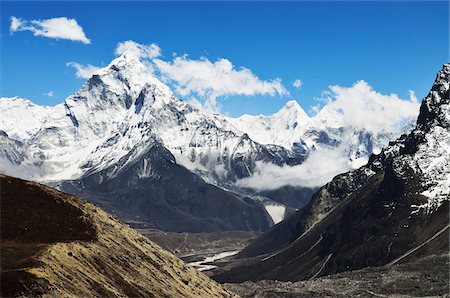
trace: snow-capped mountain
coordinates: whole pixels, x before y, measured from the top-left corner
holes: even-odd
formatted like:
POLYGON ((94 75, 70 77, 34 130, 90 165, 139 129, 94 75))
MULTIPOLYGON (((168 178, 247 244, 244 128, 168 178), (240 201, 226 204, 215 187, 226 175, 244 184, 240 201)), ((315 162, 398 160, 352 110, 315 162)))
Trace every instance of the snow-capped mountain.
MULTIPOLYGON (((132 54, 124 53, 104 68, 97 71, 78 92, 68 97, 63 103, 53 107, 37 106, 27 99, 17 98, 0 98, 0 130, 5 132, 0 139, 4 149, 0 151, 0 170, 6 173, 55 184, 68 191, 102 202, 128 219, 136 217, 150 219, 155 215, 124 204, 123 198, 131 193, 123 193, 117 186, 130 187, 130 192, 142 194, 142 187, 152 185, 152 194, 161 198, 166 208, 179 208, 179 202, 171 201, 169 197, 178 196, 187 200, 184 193, 195 189, 196 207, 205 205, 210 198, 197 188, 213 189, 216 197, 227 198, 236 205, 225 215, 227 221, 210 225, 218 229, 263 229, 271 223, 267 211, 262 205, 279 206, 273 199, 284 204, 289 200, 278 198, 273 193, 270 199, 261 196, 254 200, 244 200, 246 196, 252 197, 256 192, 236 188, 235 181, 252 175, 258 162, 270 163, 280 166, 301 164, 313 150, 342 147, 350 162, 367 158, 375 148, 385 143, 395 133, 375 134, 369 131, 353 131, 349 128, 344 127, 338 116, 324 116, 322 112, 310 119, 295 101, 291 101, 277 113, 271 116, 245 116, 235 119, 227 118, 195 108, 186 102, 177 99, 169 87, 157 79, 148 67, 132 54), (169 185, 182 184, 189 180, 193 184, 176 187, 178 194, 170 193, 169 185), (104 199, 105 195, 116 196, 119 192, 122 197, 106 204, 104 199), (251 208, 243 219, 237 219, 235 215, 247 208, 251 208), (160 194, 153 194, 156 188, 160 194)), ((185 203, 180 212, 189 215, 185 219, 203 222, 204 218, 221 216, 216 209, 208 214, 196 214, 191 203, 185 203)), ((140 195, 141 199, 133 201, 137 205, 149 200, 149 195, 140 195)), ((191 224, 193 230, 201 230, 201 224, 191 224)), ((159 225, 167 227, 164 219, 158 217, 159 225)), ((211 203, 215 208, 223 207, 222 203, 211 203)), ((288 206, 299 208, 300 203, 288 206)))
POLYGON ((270 116, 260 115, 256 116, 250 115, 244 115, 238 118, 228 118, 228 120, 241 130, 247 132, 252 139, 262 144, 274 144, 282 146, 287 149, 291 149, 292 145, 302 139, 302 130, 310 125, 311 119, 309 117, 295 100, 291 100, 278 112, 270 116))
POLYGON ((295 159, 295 155, 280 147, 274 146, 267 148, 255 142, 220 116, 203 112, 176 98, 168 87, 155 78, 141 62, 133 56, 125 54, 91 77, 81 90, 66 99, 64 103, 53 107, 42 107, 20 98, 7 99, 2 97, 0 106, 2 115, 8 115, 0 120, 0 127, 12 138, 23 142, 31 154, 39 156, 37 161, 42 162, 45 175, 36 179, 52 180, 76 179, 88 172, 99 171, 116 163, 132 149, 140 147, 144 152, 154 139, 161 143, 175 155, 177 162, 192 170, 205 173, 218 180, 251 175, 253 160, 263 160, 283 165, 287 159, 295 159))
POLYGON ((249 262, 244 261, 235 263, 245 265, 217 275, 216 279, 223 282, 235 282, 251 279, 299 280, 367 267, 406 262, 429 255, 448 252, 449 238, 450 168, 450 64, 445 64, 438 74, 429 94, 423 99, 415 128, 411 133, 403 135, 391 143, 377 155, 372 155, 367 165, 353 171, 339 175, 314 194, 310 203, 268 231, 238 254, 238 258, 251 258, 249 262))
POLYGON ((35 163, 42 163, 43 174, 33 178, 44 180, 54 180, 75 179, 87 172, 98 171, 115 163, 135 146, 140 146, 145 150, 145 145, 151 139, 159 140, 175 157, 178 163, 199 174, 204 178, 215 183, 229 182, 252 174, 256 161, 260 160, 280 165, 287 164, 292 165, 300 163, 313 151, 322 149, 327 150, 342 147, 354 168, 365 163, 368 157, 404 130, 396 131, 373 132, 345 126, 341 116, 334 111, 328 111, 326 107, 315 117, 309 117, 295 101, 290 101, 278 112, 270 116, 244 116, 232 119, 198 110, 187 103, 177 99, 168 87, 155 78, 148 68, 132 55, 126 53, 100 70, 76 93, 55 107, 39 106, 26 99, 18 98, 2 98, 0 102, 0 113, 7 116, 0 119, 0 128, 8 134, 10 138, 23 142, 30 154, 36 158, 35 163))
POLYGON ((391 127, 378 131, 346 125, 343 115, 331 107, 326 105, 316 116, 309 117, 296 101, 292 99, 281 110, 274 114, 269 116, 260 115, 258 116, 244 115, 238 118, 228 118, 228 120, 241 130, 246 132, 252 140, 267 145, 278 145, 300 156, 307 156, 312 152, 319 150, 328 151, 338 149, 348 158, 349 167, 355 169, 367 163, 369 156, 373 153, 377 153, 392 140, 404 133, 412 130, 415 118, 410 116, 401 127, 391 127))

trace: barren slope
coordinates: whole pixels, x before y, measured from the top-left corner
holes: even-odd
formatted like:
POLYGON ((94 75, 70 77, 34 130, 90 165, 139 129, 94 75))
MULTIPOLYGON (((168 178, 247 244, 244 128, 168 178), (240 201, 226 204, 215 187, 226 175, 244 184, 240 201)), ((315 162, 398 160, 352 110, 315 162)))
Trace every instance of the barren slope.
POLYGON ((8 296, 44 296, 65 297, 69 296, 88 297, 144 296, 149 297, 229 297, 233 296, 219 285, 194 269, 132 229, 123 224, 104 211, 78 198, 36 183, 0 175, 1 201, 1 296, 8 296))
POLYGON ((449 293, 449 253, 427 257, 411 262, 389 266, 370 268, 336 274, 310 280, 297 282, 286 282, 270 280, 266 280, 255 282, 248 281, 241 284, 226 284, 225 286, 243 297, 269 297, 273 298, 282 297, 393 297, 437 297, 449 293))

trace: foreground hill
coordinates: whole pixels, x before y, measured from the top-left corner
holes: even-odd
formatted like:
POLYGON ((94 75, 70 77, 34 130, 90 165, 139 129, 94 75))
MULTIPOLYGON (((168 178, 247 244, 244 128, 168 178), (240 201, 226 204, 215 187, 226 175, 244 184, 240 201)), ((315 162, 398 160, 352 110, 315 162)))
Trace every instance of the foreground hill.
POLYGON ((7 176, 0 175, 1 205, 1 296, 43 296, 60 297, 74 296, 81 297, 114 297, 118 296, 141 297, 230 297, 234 296, 219 285, 135 231, 117 220, 99 208, 78 198, 39 184, 7 176))
POLYGON ((450 64, 446 64, 438 74, 429 94, 423 100, 415 129, 409 135, 404 135, 384 149, 379 155, 373 155, 367 165, 357 170, 337 176, 315 194, 308 205, 274 227, 251 244, 238 255, 238 265, 227 272, 217 274, 215 278, 220 281, 238 282, 248 280, 274 279, 294 281, 308 279, 350 270, 414 260, 424 256, 448 252, 449 237, 450 163, 450 64))

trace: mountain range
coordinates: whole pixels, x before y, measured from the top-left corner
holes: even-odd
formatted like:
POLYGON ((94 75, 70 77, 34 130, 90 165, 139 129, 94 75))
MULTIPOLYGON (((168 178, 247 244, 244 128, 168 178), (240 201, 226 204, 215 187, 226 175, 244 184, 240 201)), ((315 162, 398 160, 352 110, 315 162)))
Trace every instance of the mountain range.
POLYGON ((282 171, 308 162, 314 164, 312 157, 315 153, 331 154, 335 152, 344 157, 343 168, 321 175, 330 180, 335 174, 365 164, 372 153, 377 153, 391 140, 410 129, 413 119, 404 119, 395 127, 378 130, 349 126, 338 110, 325 107, 315 117, 309 117, 295 101, 290 101, 278 112, 270 116, 244 116, 232 118, 205 111, 177 98, 167 85, 158 80, 148 67, 132 54, 124 53, 104 68, 97 71, 81 88, 62 103, 52 107, 36 105, 29 100, 17 97, 0 99, 0 172, 42 182, 96 203, 134 226, 141 227, 154 227, 169 231, 186 231, 193 232, 227 230, 264 231, 307 203, 322 182, 310 182, 302 184, 283 184, 268 188, 257 183, 266 167, 282 171))

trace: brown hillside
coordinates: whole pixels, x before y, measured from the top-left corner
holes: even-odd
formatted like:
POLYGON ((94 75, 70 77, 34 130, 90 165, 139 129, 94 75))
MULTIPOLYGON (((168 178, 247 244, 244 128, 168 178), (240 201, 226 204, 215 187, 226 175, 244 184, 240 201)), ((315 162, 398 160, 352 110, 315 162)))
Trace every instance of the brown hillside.
POLYGON ((125 297, 234 297, 225 290, 221 286, 149 240, 99 208, 78 198, 39 184, 11 177, 0 175, 1 221, 1 296, 44 296, 65 297, 70 296, 95 297, 125 297))

